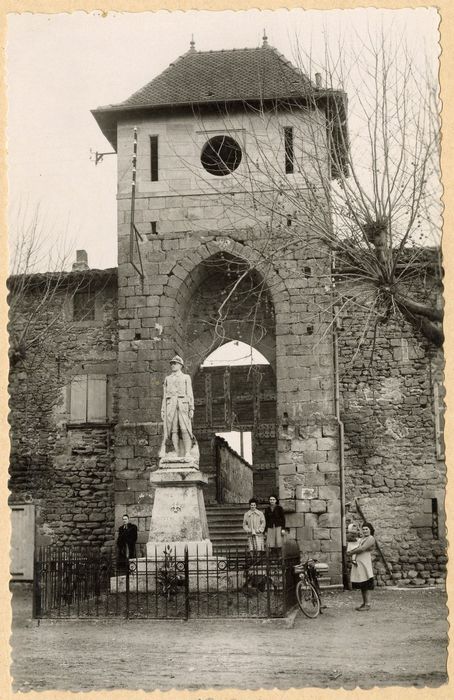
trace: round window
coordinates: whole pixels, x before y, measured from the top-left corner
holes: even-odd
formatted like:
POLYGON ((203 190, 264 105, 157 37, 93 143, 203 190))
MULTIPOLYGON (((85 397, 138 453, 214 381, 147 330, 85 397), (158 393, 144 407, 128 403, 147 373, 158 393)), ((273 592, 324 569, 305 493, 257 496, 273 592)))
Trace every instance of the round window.
POLYGON ((241 147, 232 137, 225 135, 220 135, 209 139, 202 149, 201 162, 204 168, 211 174, 217 176, 224 176, 236 170, 241 162, 242 156, 241 147))

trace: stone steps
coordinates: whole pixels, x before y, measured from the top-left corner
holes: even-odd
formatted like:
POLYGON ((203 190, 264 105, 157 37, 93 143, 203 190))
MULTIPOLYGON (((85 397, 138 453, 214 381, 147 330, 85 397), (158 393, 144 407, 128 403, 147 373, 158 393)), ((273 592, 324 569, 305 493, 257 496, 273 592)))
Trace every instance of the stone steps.
POLYGON ((213 545, 213 553, 217 554, 230 547, 236 547, 243 548, 247 543, 247 536, 242 527, 244 514, 249 508, 249 504, 211 504, 206 506, 206 512, 210 539, 213 545))

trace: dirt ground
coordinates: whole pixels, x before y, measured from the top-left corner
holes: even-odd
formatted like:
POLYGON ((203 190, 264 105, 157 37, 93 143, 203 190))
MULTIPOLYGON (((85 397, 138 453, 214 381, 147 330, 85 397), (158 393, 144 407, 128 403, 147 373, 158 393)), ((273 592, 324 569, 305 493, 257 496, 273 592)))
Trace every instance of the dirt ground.
POLYGON ((445 593, 439 589, 394 590, 379 589, 374 592, 372 610, 364 614, 354 610, 359 603, 359 593, 338 591, 326 593, 327 611, 314 621, 297 612, 292 627, 283 621, 240 620, 140 621, 111 620, 107 621, 45 621, 41 623, 31 619, 31 592, 21 587, 13 590, 12 671, 14 691, 62 689, 76 691, 111 689, 201 689, 238 688, 242 689, 308 687, 368 687, 393 685, 438 686, 446 682, 447 611, 445 593))

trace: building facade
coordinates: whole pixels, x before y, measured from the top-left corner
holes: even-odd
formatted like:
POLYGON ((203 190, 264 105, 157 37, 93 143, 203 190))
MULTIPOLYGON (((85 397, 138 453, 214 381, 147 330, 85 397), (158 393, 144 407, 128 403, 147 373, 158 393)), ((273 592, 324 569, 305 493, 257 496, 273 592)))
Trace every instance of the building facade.
MULTIPOLYGON (((333 325, 330 309, 332 253, 317 231, 317 220, 330 218, 326 183, 345 166, 346 133, 345 94, 314 84, 264 41, 262 48, 198 53, 193 46, 164 72, 123 103, 93 110, 94 117, 118 155, 118 270, 105 271, 76 270, 57 282, 51 303, 64 309, 62 321, 49 327, 52 350, 44 353, 40 371, 29 358, 19 358, 11 367, 11 502, 35 504, 37 542, 112 544, 116 527, 125 511, 139 524, 139 541, 147 540, 153 496, 149 486, 149 473, 157 467, 162 430, 160 414, 162 381, 174 353, 182 355, 193 382, 196 407, 194 429, 201 449, 201 469, 210 475, 206 501, 215 503, 234 491, 236 503, 242 499, 233 475, 244 473, 244 483, 251 483, 240 460, 219 458, 215 434, 235 430, 253 434, 252 488, 261 501, 276 491, 303 552, 328 562, 333 583, 341 581, 346 521, 359 505, 364 517, 374 522, 385 558, 377 564, 384 580, 438 580, 444 575, 445 555, 443 500, 445 477, 441 439, 442 393, 442 359, 407 327, 383 327, 376 338, 374 363, 355 350, 353 337, 333 325), (211 352, 231 340, 242 340, 260 351, 270 364, 247 369, 201 367, 211 352), (51 375, 54 392, 46 405, 38 399, 25 415, 30 395, 51 375), (295 197, 306 202, 304 215, 296 215, 295 197)), ((11 316, 11 333, 18 335, 31 299, 39 298, 39 286, 31 286, 11 316)))

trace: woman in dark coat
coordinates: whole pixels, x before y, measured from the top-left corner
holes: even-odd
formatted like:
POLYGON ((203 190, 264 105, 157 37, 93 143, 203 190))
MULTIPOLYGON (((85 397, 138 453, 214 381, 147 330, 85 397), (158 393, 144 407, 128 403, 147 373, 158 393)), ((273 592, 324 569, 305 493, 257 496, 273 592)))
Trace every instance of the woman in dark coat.
POLYGON ((266 539, 266 545, 269 550, 273 550, 280 549, 282 545, 282 537, 285 533, 285 515, 283 509, 279 504, 278 498, 273 493, 269 498, 269 505, 264 511, 266 527, 265 529, 266 539))

